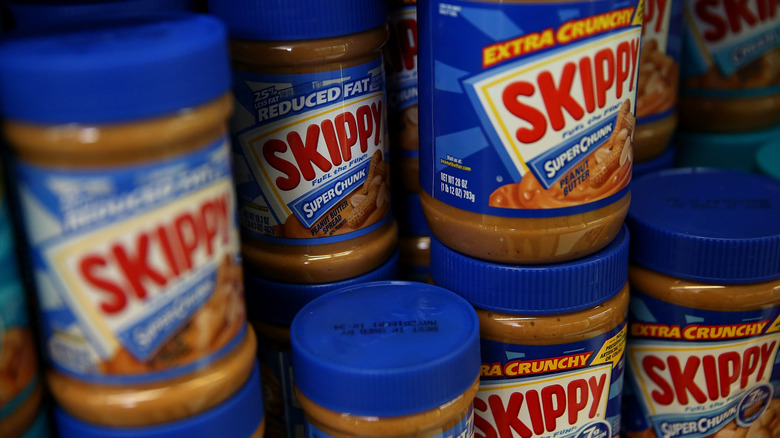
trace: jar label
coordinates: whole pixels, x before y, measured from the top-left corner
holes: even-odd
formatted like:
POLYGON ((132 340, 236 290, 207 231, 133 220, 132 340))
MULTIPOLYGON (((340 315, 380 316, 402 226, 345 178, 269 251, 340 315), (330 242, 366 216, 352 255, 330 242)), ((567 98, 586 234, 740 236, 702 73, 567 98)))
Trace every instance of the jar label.
POLYGON ((558 3, 455 1, 433 2, 419 14, 426 26, 421 28, 421 59, 420 82, 421 103, 432 106, 421 112, 420 167, 422 188, 442 202, 467 211, 504 217, 550 217, 590 211, 613 203, 626 194, 631 172, 643 0, 620 4, 609 0, 558 3))
MULTIPOLYGON (((432 438, 471 438, 475 436, 473 407, 470 407, 466 416, 455 425, 447 430, 429 435, 427 434, 433 431, 427 430, 421 431, 415 428, 409 432, 413 435, 416 435, 420 432, 425 432, 427 437, 432 438)), ((306 438, 335 438, 335 437, 322 431, 306 420, 306 438)), ((406 435, 403 430, 396 435, 406 435)))
POLYGON ((646 0, 644 15, 637 96, 636 115, 638 124, 647 123, 667 117, 674 112, 677 101, 682 45, 682 0, 646 0))
POLYGON ((385 64, 387 71, 387 83, 390 137, 394 153, 398 152, 402 156, 408 158, 418 158, 418 108, 417 33, 417 13, 416 0, 390 2, 391 7, 389 24, 390 34, 388 42, 385 46, 385 64))
POLYGON ((517 437, 526 438, 546 436, 565 438, 609 438, 620 434, 621 387, 623 379, 626 326, 624 322, 609 332, 584 341, 552 345, 525 345, 509 344, 483 339, 481 343, 482 362, 479 391, 474 403, 476 436, 482 438, 517 437))
MULTIPOLYGON (((38 366, 35 349, 35 338, 29 326, 27 316, 28 311, 22 285, 18 280, 10 280, 0 287, 0 421, 14 414, 17 410, 32 394, 38 384, 38 366)), ((16 255, 8 254, 9 258, 16 255)))
POLYGON ((683 32, 684 61, 682 72, 682 93, 716 97, 746 97, 780 93, 780 71, 777 66, 780 60, 780 5, 762 0, 736 1, 724 0, 684 0, 686 21, 683 32))
POLYGON ((629 366, 624 424, 627 431, 651 430, 659 438, 700 438, 719 435, 721 430, 740 436, 750 430, 748 436, 777 436, 780 431, 780 367, 777 354, 780 343, 780 306, 755 311, 735 312, 708 311, 671 304, 632 289, 629 337, 627 352, 629 366))
POLYGON ((234 76, 234 93, 238 102, 233 127, 235 140, 237 189, 239 197, 241 225, 247 236, 290 245, 307 245, 347 240, 373 231, 387 220, 390 208, 384 70, 380 58, 366 64, 341 70, 316 73, 277 75, 237 72, 234 76))
POLYGON ((240 341, 245 328, 245 322, 235 195, 231 177, 230 150, 225 138, 185 155, 144 164, 109 168, 81 169, 45 167, 17 161, 16 166, 20 194, 43 316, 46 348, 56 370, 90 380, 124 383, 171 377, 193 369, 220 356, 240 341))

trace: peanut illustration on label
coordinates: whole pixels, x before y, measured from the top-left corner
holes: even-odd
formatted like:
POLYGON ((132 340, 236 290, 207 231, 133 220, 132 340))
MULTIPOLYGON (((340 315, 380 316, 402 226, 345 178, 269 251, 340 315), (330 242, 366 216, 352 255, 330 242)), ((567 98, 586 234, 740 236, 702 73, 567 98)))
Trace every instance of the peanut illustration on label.
POLYGON ((122 374, 145 373, 156 370, 163 370, 182 365, 217 351, 223 347, 240 332, 245 322, 245 309, 243 301, 243 282, 241 265, 235 262, 231 256, 225 254, 216 273, 216 285, 209 299, 173 337, 160 347, 157 353, 145 362, 137 360, 128 350, 122 348, 109 360, 102 364, 102 371, 109 374, 122 374))
POLYGON ((608 139, 582 162, 572 184, 564 184, 565 177, 548 189, 545 189, 531 172, 525 173, 520 182, 501 186, 490 195, 489 205, 494 207, 513 208, 553 208, 569 206, 610 196, 626 185, 630 179, 633 156, 633 142, 635 126, 635 118, 632 111, 630 99, 625 99, 619 108, 614 127, 608 139))

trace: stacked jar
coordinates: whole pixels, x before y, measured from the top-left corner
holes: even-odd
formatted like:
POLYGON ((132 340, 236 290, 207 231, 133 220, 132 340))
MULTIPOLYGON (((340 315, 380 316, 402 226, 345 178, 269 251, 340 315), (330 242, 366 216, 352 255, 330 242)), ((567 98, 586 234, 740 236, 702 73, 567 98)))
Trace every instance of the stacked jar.
POLYGON ((637 122, 634 147, 634 176, 673 167, 676 149, 672 143, 673 135, 677 127, 677 105, 682 47, 683 0, 645 0, 636 110, 637 122))
POLYGON ((172 14, 7 41, 0 49, 0 90, 4 135, 14 153, 13 169, 41 312, 44 348, 50 362, 47 381, 55 402, 60 436, 160 436, 215 425, 235 437, 262 436, 263 409, 237 410, 235 401, 248 393, 252 406, 262 403, 255 357, 255 334, 246 325, 239 237, 226 124, 232 108, 226 30, 218 20, 203 15, 172 14))
POLYGON ((389 25, 390 34, 385 50, 385 60, 388 95, 388 125, 393 174, 395 183, 392 188, 394 214, 399 225, 401 261, 401 277, 408 280, 424 281, 427 277, 430 257, 430 232, 422 214, 419 196, 420 189, 419 170, 417 53, 418 49, 417 30, 417 0, 387 0, 390 14, 389 25))
MULTIPOLYGON (((228 25, 233 68, 234 114, 231 123, 236 188, 238 194, 244 264, 250 315, 264 331, 263 356, 286 358, 289 325, 296 310, 311 299, 346 282, 355 282, 364 278, 392 278, 397 263, 398 227, 391 214, 390 163, 387 120, 388 108, 382 50, 388 38, 386 1, 378 0, 297 1, 293 3, 274 0, 221 0, 209 2, 209 11, 228 25), (280 311, 268 319, 268 294, 278 295, 274 301, 280 311)), ((266 392, 269 416, 279 419, 281 411, 296 412, 296 403, 285 384, 266 392), (271 397, 286 394, 280 402, 271 397)), ((294 436, 301 429, 299 420, 289 418, 272 432, 294 436)), ((277 377, 284 377, 290 370, 278 371, 277 377)))
POLYGON ((479 328, 475 311, 464 299, 443 288, 419 282, 372 282, 333 291, 310 302, 296 315, 291 327, 295 390, 307 417, 306 436, 324 436, 350 438, 369 437, 472 437, 474 432, 473 402, 479 383, 479 328))
POLYGON ((4 189, 0 182, 0 435, 9 438, 44 438, 48 436, 48 427, 43 402, 43 385, 40 379, 33 332, 28 315, 30 311, 28 307, 25 290, 16 260, 17 255, 9 206, 4 189))
POLYGON ((680 166, 715 167, 754 172, 758 171, 756 152, 764 145, 774 142, 780 131, 780 52, 776 36, 780 29, 780 16, 775 5, 765 6, 759 2, 740 4, 738 8, 726 1, 703 2, 694 0, 683 0, 686 18, 683 31, 683 46, 684 60, 681 73, 680 108, 680 131, 675 142, 680 146, 677 161, 680 166))
POLYGON ((627 220, 632 233, 629 279, 632 290, 627 351, 628 366, 625 396, 624 427, 627 437, 699 436, 767 438, 780 436, 780 366, 777 359, 780 342, 780 221, 780 182, 764 176, 728 170, 706 169, 676 169, 639 178, 633 186, 634 196, 627 220))
POLYGON ((477 435, 489 436, 496 434, 615 437, 620 433, 620 407, 628 291, 626 284, 628 236, 623 224, 628 209, 638 111, 643 2, 582 1, 566 3, 457 0, 448 3, 419 2, 420 39, 420 155, 421 203, 431 231, 431 281, 464 296, 480 314, 482 357, 481 385, 475 403, 477 435))

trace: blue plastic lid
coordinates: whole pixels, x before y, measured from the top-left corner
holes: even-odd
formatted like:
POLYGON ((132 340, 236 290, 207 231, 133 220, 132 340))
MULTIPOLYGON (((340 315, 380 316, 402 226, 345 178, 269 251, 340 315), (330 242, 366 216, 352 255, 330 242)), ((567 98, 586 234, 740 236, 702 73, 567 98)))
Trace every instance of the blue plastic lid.
POLYGON ((0 111, 9 120, 45 124, 74 123, 104 123, 130 121, 167 115, 214 100, 229 90, 231 77, 225 29, 218 19, 206 15, 188 14, 167 14, 153 18, 140 19, 118 26, 105 26, 59 34, 10 39, 0 46, 0 111))
POLYGON ((193 0, 48 0, 26 1, 14 0, 6 0, 5 5, 8 7, 17 29, 42 29, 71 24, 79 24, 137 17, 157 12, 192 11, 193 7, 193 0))
POLYGON ((54 408, 55 423, 60 438, 168 438, 223 437, 250 438, 260 425, 264 414, 259 368, 256 363, 247 383, 233 396, 223 403, 194 417, 170 423, 155 426, 126 428, 118 428, 92 425, 72 417, 59 407, 54 408))
POLYGON ((764 176, 729 170, 682 168, 649 174, 632 181, 632 199, 627 218, 627 223, 632 233, 631 258, 633 262, 663 274, 691 280, 725 283, 746 283, 764 281, 780 277, 780 182, 764 176))
POLYGON ((518 265, 491 263, 469 257, 452 250, 433 237, 431 241, 431 276, 435 284, 458 293, 478 308, 514 314, 531 315, 565 313, 589 308, 606 301, 617 294, 625 285, 627 281, 629 231, 624 226, 612 242, 600 251, 586 257, 563 263, 536 265, 518 265))
POLYGON ((739 133, 706 133, 682 130, 676 132, 674 142, 678 145, 676 163, 678 167, 709 167, 754 172, 758 171, 756 155, 759 148, 768 144, 780 144, 780 126, 757 131, 739 133))
POLYGON ((289 326, 299 310, 314 299, 331 291, 367 282, 385 280, 397 280, 399 273, 399 255, 397 250, 388 261, 378 268, 361 276, 336 282, 316 284, 301 284, 283 283, 264 279, 252 274, 246 268, 244 272, 246 305, 249 318, 280 325, 289 326))
POLYGON ((293 378, 299 390, 314 403, 331 410, 352 415, 385 417, 415 414, 442 406, 465 392, 479 376, 480 360, 478 321, 474 308, 454 293, 433 285, 414 282, 372 282, 331 292, 312 301, 294 318, 291 328, 293 378))
POLYGON ((208 0, 209 12, 223 20, 227 25, 231 38, 261 41, 290 41, 322 38, 346 35, 371 29, 384 24, 388 18, 387 0, 297 0, 293 1, 283 0, 208 0))
POLYGON ((666 150, 660 155, 650 160, 638 163, 634 162, 632 170, 632 178, 637 178, 648 173, 655 172, 672 168, 674 166, 676 149, 673 144, 668 146, 666 150))

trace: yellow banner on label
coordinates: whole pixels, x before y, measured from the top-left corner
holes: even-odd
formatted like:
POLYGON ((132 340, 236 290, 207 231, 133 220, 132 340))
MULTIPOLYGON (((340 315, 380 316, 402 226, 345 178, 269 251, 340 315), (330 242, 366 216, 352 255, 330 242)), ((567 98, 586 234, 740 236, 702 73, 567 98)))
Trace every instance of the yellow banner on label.
POLYGON ((591 365, 611 363, 614 368, 622 357, 625 349, 627 332, 627 326, 624 326, 616 335, 605 342, 601 349, 595 357, 591 365))
POLYGON ((769 327, 766 332, 766 334, 780 332, 780 317, 779 315, 769 327))
POLYGON ((643 0, 639 0, 634 17, 632 23, 632 25, 636 26, 640 26, 643 24, 644 16, 644 9, 645 1, 643 0))

